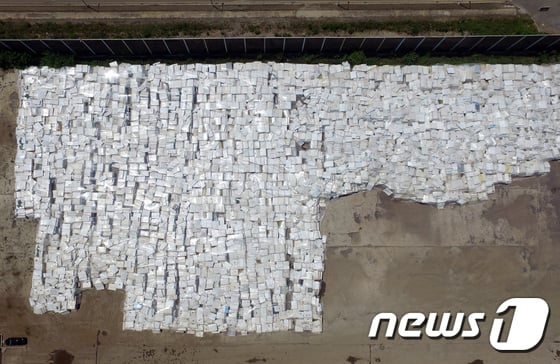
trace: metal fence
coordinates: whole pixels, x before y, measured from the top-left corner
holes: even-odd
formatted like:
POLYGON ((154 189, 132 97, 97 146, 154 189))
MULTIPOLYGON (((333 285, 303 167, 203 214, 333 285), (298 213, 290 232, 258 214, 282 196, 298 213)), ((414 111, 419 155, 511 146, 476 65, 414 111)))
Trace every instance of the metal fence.
POLYGON ((484 54, 533 54, 543 52, 560 51, 560 35, 493 35, 489 36, 435 36, 387 37, 257 37, 223 38, 177 38, 115 39, 0 39, 0 50, 6 50, 39 54, 46 52, 62 54, 70 54, 83 58, 100 58, 111 57, 115 58, 196 57, 251 56, 261 54, 283 54, 287 55, 306 54, 326 54, 349 53, 361 50, 368 56, 402 55, 412 52, 420 54, 429 53, 436 55, 460 55, 477 53, 484 54))

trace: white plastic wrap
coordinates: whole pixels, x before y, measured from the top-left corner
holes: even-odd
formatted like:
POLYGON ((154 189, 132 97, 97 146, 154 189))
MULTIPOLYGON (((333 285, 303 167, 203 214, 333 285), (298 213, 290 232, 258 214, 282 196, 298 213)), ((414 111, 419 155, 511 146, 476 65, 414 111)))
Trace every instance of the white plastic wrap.
POLYGON ((201 335, 206 332, 241 333, 286 330, 321 332, 322 307, 317 296, 323 268, 325 242, 319 232, 319 209, 325 199, 378 186, 392 196, 438 205, 486 199, 496 183, 509 183, 512 176, 549 172, 548 160, 560 157, 559 81, 551 77, 560 71, 560 66, 489 65, 377 67, 338 65, 251 64, 144 66, 112 63, 109 68, 84 66, 63 69, 31 68, 20 72, 20 107, 17 130, 18 152, 16 160, 16 215, 41 218, 30 302, 36 313, 72 310, 78 288, 126 290, 123 328, 137 330, 171 329, 201 335))

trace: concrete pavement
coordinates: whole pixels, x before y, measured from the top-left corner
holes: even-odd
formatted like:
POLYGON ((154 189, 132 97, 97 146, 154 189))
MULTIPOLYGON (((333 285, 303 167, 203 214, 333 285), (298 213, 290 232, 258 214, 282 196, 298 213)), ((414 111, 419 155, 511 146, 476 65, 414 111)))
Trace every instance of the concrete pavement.
POLYGON ((513 0, 514 4, 527 12, 534 20, 539 30, 549 33, 560 33, 560 1, 556 0, 513 0))

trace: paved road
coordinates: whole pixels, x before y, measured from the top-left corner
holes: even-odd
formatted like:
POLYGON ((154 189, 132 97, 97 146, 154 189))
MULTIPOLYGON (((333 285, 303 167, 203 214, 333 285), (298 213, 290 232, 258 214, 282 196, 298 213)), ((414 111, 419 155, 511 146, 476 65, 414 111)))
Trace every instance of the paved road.
POLYGON ((560 0, 513 0, 514 4, 528 12, 534 20, 540 30, 550 33, 560 33, 560 0), (544 7, 549 7, 548 11, 541 11, 539 10, 544 7))

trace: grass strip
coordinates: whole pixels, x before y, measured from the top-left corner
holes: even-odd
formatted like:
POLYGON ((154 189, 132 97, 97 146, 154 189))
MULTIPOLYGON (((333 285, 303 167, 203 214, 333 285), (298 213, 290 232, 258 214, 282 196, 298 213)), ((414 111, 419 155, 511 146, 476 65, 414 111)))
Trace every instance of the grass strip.
MULTIPOLYGON (((169 64, 211 63, 215 64, 233 62, 254 62, 252 61, 297 63, 312 64, 337 64, 348 61, 351 65, 363 64, 372 65, 422 65, 447 64, 470 64, 474 63, 497 64, 549 64, 560 63, 560 54, 553 52, 549 52, 532 55, 521 56, 515 55, 491 55, 475 54, 464 56, 441 56, 437 55, 409 53, 403 56, 381 57, 368 57, 361 50, 349 54, 327 55, 304 54, 292 56, 280 54, 260 54, 253 57, 245 56, 246 57, 210 58, 205 57, 197 58, 167 58, 117 59, 120 63, 149 64, 157 62, 169 64)), ((72 56, 47 53, 40 55, 7 51, 0 51, 0 69, 21 69, 32 66, 47 66, 57 68, 79 64, 106 66, 115 59, 94 59, 76 58, 72 56)))
POLYGON ((421 20, 413 21, 352 21, 348 22, 332 21, 298 21, 247 23, 193 22, 143 23, 75 23, 41 22, 33 23, 17 21, 0 22, 0 38, 8 39, 67 38, 76 39, 99 38, 147 38, 186 37, 225 36, 259 36, 264 34, 278 36, 310 36, 345 35, 386 32, 408 35, 443 33, 450 33, 462 35, 526 35, 539 33, 532 19, 526 15, 517 17, 464 19, 460 20, 436 21, 421 20))

